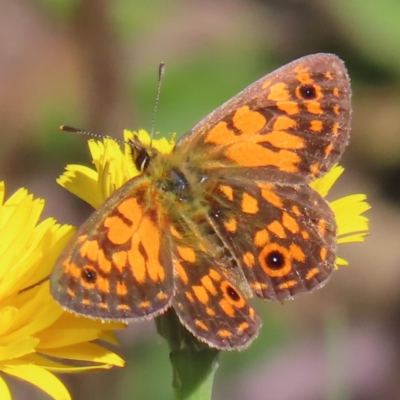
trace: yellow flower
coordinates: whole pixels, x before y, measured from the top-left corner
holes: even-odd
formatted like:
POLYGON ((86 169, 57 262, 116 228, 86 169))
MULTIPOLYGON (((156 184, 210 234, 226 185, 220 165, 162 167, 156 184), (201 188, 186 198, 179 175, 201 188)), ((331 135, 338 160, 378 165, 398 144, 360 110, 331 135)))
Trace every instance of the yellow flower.
MULTIPOLYGON (((121 151, 120 146, 113 139, 105 138, 103 142, 92 140, 88 141, 90 150, 96 170, 80 165, 68 165, 63 175, 58 178, 57 182, 62 186, 97 209, 111 194, 128 180, 139 174, 131 161, 131 149, 130 145, 125 145, 125 152, 121 151)), ((329 202, 334 213, 338 227, 337 232, 338 236, 337 243, 362 242, 369 233, 368 218, 363 215, 370 207, 364 194, 354 194, 329 202)), ((336 165, 324 176, 313 181, 310 186, 325 198, 331 188, 344 171, 343 167, 336 165)), ((173 141, 169 142, 164 138, 153 140, 152 146, 162 153, 170 153, 174 146, 173 141)), ((147 131, 141 130, 137 134, 140 141, 149 144, 151 139, 147 131)), ((347 261, 337 256, 336 262, 337 266, 348 265, 347 261)), ((124 130, 125 142, 133 138, 134 133, 124 130)))
MULTIPOLYGON (((337 244, 356 242, 363 242, 369 233, 369 219, 363 215, 366 211, 370 209, 370 205, 366 201, 366 194, 354 194, 340 198, 329 203, 331 208, 334 213, 337 225, 337 244)), ((334 184, 344 171, 343 167, 336 165, 324 176, 311 182, 310 186, 325 198, 334 184)), ((344 266, 349 265, 347 261, 337 256, 336 261, 336 266, 344 266)))
POLYGON ((0 400, 11 400, 11 395, 4 377, 9 375, 31 383, 58 400, 70 400, 70 394, 53 372, 77 372, 123 365, 123 360, 115 354, 91 341, 101 339, 115 344, 115 339, 111 330, 122 325, 84 319, 63 311, 54 301, 50 295, 48 277, 56 260, 74 232, 74 227, 58 224, 52 217, 39 222, 44 206, 44 200, 36 199, 24 189, 20 189, 5 201, 5 183, 0 181, 0 400), (86 366, 76 366, 70 365, 58 359, 84 361, 86 366))

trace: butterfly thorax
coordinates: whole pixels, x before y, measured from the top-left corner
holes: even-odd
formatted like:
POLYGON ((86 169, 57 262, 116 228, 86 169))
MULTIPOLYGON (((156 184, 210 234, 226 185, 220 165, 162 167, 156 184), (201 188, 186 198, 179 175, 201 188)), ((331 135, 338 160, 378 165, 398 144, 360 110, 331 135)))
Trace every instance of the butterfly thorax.
POLYGON ((169 154, 163 154, 151 149, 146 149, 149 155, 149 161, 140 179, 144 182, 140 186, 146 190, 144 204, 148 205, 149 211, 156 210, 163 215, 158 215, 157 219, 163 223, 168 231, 175 229, 182 236, 181 243, 190 242, 192 247, 202 247, 214 254, 218 253, 221 245, 218 241, 212 228, 208 223, 210 210, 207 196, 215 189, 216 181, 208 178, 200 165, 179 149, 169 154))
POLYGON ((152 196, 157 196, 161 199, 163 207, 165 210, 174 214, 185 213, 191 213, 191 210, 196 210, 202 212, 204 206, 205 194, 211 190, 210 183, 201 168, 191 162, 189 163, 187 159, 180 151, 169 154, 164 154, 153 151, 150 156, 150 160, 143 174, 143 179, 149 184, 148 189, 149 200, 151 201, 152 196))

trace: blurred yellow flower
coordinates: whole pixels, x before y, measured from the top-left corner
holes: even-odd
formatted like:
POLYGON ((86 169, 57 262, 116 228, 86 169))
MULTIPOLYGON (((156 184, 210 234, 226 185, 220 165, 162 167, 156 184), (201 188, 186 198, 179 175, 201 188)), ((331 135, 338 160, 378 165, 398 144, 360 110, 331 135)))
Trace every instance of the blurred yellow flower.
POLYGON ((74 228, 68 225, 60 225, 52 217, 39 222, 44 206, 44 200, 36 199, 24 189, 20 189, 5 201, 5 183, 0 181, 0 365, 0 400, 11 400, 11 394, 4 378, 9 375, 34 384, 56 400, 70 400, 70 394, 53 372, 78 372, 101 368, 106 369, 116 366, 123 366, 123 360, 112 352, 90 341, 101 339, 112 343, 116 342, 111 330, 123 325, 84 319, 63 311, 51 297, 47 278, 51 271, 56 260, 74 232, 74 228), (64 360, 84 361, 85 366, 68 365, 64 360))

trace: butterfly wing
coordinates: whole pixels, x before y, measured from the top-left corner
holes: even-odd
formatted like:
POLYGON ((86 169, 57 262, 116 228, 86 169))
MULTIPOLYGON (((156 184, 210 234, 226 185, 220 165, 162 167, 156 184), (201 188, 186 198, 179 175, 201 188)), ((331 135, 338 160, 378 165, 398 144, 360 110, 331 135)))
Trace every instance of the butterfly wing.
POLYGON ((146 198, 147 182, 142 182, 140 177, 131 180, 113 194, 79 229, 57 262, 50 279, 50 286, 53 297, 64 307, 76 313, 91 317, 109 320, 132 319, 157 315, 169 306, 174 290, 172 259, 169 236, 165 234, 166 217, 162 212, 157 194, 153 196, 150 203, 146 198))
POLYGON ((240 276, 235 275, 235 269, 228 271, 229 260, 225 258, 223 254, 211 254, 204 248, 195 248, 192 240, 188 248, 182 241, 175 238, 174 255, 174 265, 176 273, 176 294, 171 302, 182 324, 199 339, 205 342, 210 346, 222 350, 241 349, 246 347, 257 337, 261 323, 255 311, 249 304, 240 286, 240 276))
POLYGON ((333 271, 336 255, 336 225, 334 215, 326 201, 316 192, 307 185, 281 185, 232 179, 219 181, 214 193, 209 196, 211 223, 226 247, 235 258, 237 264, 243 272, 253 292, 261 298, 282 300, 289 299, 297 294, 311 291, 322 286, 333 271))
POLYGON ((337 56, 328 54, 317 54, 298 59, 260 79, 216 110, 197 125, 177 143, 177 150, 187 153, 187 162, 203 170, 206 178, 204 193, 208 193, 207 201, 210 224, 245 276, 254 293, 266 299, 286 299, 321 286, 327 279, 334 267, 336 248, 336 225, 333 213, 324 199, 307 185, 310 181, 326 172, 338 161, 348 141, 350 127, 351 95, 350 81, 343 63, 337 56))
POLYGON ((309 181, 321 175, 331 168, 338 160, 348 142, 351 108, 350 103, 351 91, 349 79, 343 63, 337 56, 329 54, 315 54, 298 59, 274 71, 251 85, 209 115, 177 142, 176 149, 187 153, 188 161, 198 163, 207 171, 223 169, 225 174, 245 175, 260 179, 283 182, 300 182, 309 181))

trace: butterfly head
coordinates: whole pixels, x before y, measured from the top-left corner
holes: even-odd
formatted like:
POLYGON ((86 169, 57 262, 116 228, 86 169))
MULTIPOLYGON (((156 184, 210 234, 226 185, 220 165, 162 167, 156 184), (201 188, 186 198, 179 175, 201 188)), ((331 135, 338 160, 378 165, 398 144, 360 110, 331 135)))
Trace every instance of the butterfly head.
POLYGON ((137 136, 135 136, 126 143, 130 146, 130 151, 132 158, 134 164, 137 170, 141 173, 145 172, 149 166, 152 160, 157 157, 160 153, 155 148, 145 144, 141 142, 137 136))

